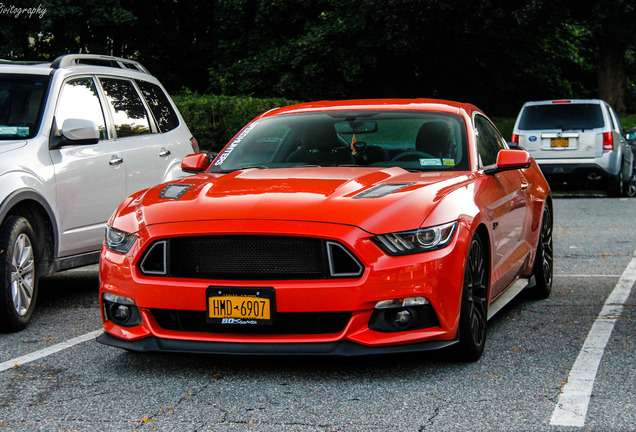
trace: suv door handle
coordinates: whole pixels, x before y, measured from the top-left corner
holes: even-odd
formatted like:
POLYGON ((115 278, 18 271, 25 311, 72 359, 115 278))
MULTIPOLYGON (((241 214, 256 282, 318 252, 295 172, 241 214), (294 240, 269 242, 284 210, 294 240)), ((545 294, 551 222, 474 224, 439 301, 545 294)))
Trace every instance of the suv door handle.
POLYGON ((524 191, 530 186, 530 183, 526 181, 522 181, 521 184, 521 190, 524 191))
POLYGON ((117 155, 113 155, 110 160, 109 163, 109 165, 114 166, 122 164, 124 162, 123 158, 118 157, 117 155))
POLYGON ((170 151, 164 148, 162 148, 159 154, 159 157, 166 157, 170 155, 171 153, 170 151))

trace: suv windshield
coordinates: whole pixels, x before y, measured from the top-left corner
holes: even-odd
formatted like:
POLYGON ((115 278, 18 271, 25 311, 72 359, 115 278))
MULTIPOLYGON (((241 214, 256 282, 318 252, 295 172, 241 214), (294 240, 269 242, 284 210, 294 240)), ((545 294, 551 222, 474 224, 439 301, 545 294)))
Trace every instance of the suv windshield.
POLYGON ((562 103, 564 104, 536 105, 530 105, 525 108, 520 119, 518 128, 521 130, 542 130, 549 129, 572 130, 582 130, 600 128, 604 127, 604 122, 600 104, 591 103, 577 104, 562 103))
POLYGON ((251 123, 229 144, 211 168, 211 172, 227 172, 251 167, 270 168, 305 166, 348 166, 401 167, 408 170, 469 170, 465 123, 459 115, 435 112, 340 111, 316 113, 272 116, 251 123))
POLYGON ((37 75, 29 76, 0 75, 0 140, 8 140, 32 138, 37 133, 43 109, 43 105, 49 82, 49 76, 41 76, 37 75))

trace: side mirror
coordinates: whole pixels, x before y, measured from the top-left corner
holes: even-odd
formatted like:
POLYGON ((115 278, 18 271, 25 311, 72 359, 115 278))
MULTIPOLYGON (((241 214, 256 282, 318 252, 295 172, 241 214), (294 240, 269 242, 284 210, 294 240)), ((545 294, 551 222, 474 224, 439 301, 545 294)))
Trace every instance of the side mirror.
POLYGON ((510 170, 521 169, 530 167, 532 159, 528 152, 520 149, 516 150, 508 149, 501 149, 498 154, 495 168, 486 169, 484 172, 488 175, 493 175, 499 172, 510 170))
POLYGON ((210 164, 210 159, 207 153, 198 153, 196 154, 191 154, 184 157, 181 164, 181 168, 183 171, 195 173, 205 172, 208 168, 210 164))
POLYGON ((626 139, 631 141, 636 139, 636 133, 634 132, 628 132, 625 136, 626 139))
POLYGON ((77 145, 86 145, 95 144, 99 142, 100 135, 98 127, 96 123, 90 120, 80 119, 68 119, 63 122, 61 133, 61 138, 59 142, 60 145, 70 144, 77 145))

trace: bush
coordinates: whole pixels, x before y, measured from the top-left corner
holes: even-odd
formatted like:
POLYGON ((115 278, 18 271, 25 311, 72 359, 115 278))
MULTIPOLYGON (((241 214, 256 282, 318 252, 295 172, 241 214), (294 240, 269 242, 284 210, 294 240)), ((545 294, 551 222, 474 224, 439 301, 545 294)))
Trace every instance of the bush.
POLYGON ((273 108, 290 105, 298 102, 280 98, 264 99, 246 97, 203 95, 186 91, 181 94, 172 97, 189 128, 198 142, 201 150, 218 151, 244 126, 255 117, 273 108))
MULTIPOLYGON (((174 101, 199 144, 201 150, 220 151, 239 130, 255 117, 273 108, 289 105, 300 102, 281 98, 262 99, 250 97, 203 95, 187 91, 172 97, 174 101)), ((499 117, 492 119, 506 140, 510 141, 515 119, 499 117)), ((624 130, 636 126, 636 115, 622 116, 620 121, 624 130)))

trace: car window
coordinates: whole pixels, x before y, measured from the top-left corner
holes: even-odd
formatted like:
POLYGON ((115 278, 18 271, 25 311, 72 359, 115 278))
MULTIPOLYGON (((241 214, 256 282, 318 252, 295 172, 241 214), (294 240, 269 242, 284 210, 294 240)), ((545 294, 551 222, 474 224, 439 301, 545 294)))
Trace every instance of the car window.
POLYGON ((118 138, 147 134, 151 133, 149 121, 144 105, 132 82, 128 80, 108 78, 99 78, 103 88, 112 113, 116 132, 118 138))
POLYGON ((149 82, 137 80, 136 82, 140 89, 154 117, 160 131, 161 132, 166 132, 177 128, 179 124, 179 118, 171 105, 167 96, 161 87, 149 82))
POLYGON ((100 140, 108 139, 108 135, 105 122, 104 115, 95 84, 92 78, 87 77, 71 79, 63 84, 56 111, 55 118, 57 128, 61 129, 65 120, 70 119, 81 119, 90 120, 96 123, 100 134, 100 140))
POLYGON ((475 129, 477 144, 477 148, 480 159, 481 166, 488 166, 495 165, 499 151, 499 150, 507 148, 506 147, 499 133, 486 118, 480 115, 475 115, 475 129))
POLYGON ((545 129, 578 130, 600 128, 604 126, 603 114, 599 103, 557 103, 556 104, 534 105, 528 105, 522 110, 518 128, 521 130, 540 130, 545 129))
POLYGON ((620 123, 617 118, 616 114, 611 106, 607 106, 613 125, 613 129, 618 132, 622 135, 622 129, 620 123))
POLYGON ((409 111, 395 112, 383 111, 346 111, 282 115, 263 118, 248 125, 224 150, 216 160, 212 170, 230 171, 252 166, 271 168, 297 166, 359 166, 398 167, 414 171, 469 170, 465 122, 460 116, 446 113, 409 111))
POLYGON ((34 137, 38 130, 49 82, 49 76, 25 76, 4 75, 0 76, 0 140, 24 139, 34 137))

